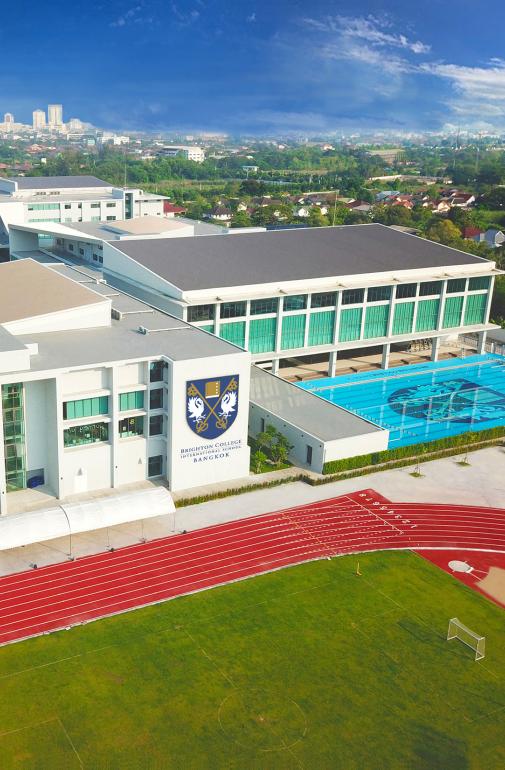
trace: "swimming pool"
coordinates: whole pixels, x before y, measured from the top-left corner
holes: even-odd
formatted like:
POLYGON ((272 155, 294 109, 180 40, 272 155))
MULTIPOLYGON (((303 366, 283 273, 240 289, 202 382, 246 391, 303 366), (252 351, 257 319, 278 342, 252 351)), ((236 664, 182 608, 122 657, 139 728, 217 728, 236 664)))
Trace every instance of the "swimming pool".
POLYGON ((389 449, 439 439, 452 435, 505 425, 505 357, 491 354, 485 354, 422 364, 403 366, 388 370, 377 370, 301 383, 297 385, 390 431, 389 449))

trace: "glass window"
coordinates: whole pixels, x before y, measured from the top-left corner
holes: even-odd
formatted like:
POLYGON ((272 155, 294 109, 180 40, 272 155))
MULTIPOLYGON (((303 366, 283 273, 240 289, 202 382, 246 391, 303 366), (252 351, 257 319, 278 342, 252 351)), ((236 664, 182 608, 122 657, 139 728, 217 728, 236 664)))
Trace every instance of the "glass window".
POLYGON ((116 220, 116 216, 107 216, 106 219, 108 221, 114 221, 116 220))
POLYGON ((70 447, 93 443, 103 442, 108 440, 108 424, 104 423, 95 423, 91 424, 74 426, 64 430, 64 447, 70 447))
POLYGON ((124 411, 135 410, 144 408, 144 391, 133 391, 131 392, 123 393, 119 395, 119 407, 120 411, 124 411))
POLYGON ((159 435, 163 434, 164 430, 164 419, 162 414, 158 415, 154 415, 149 418, 149 435, 152 436, 159 435))
POLYGON ((148 477, 158 476, 162 475, 163 469, 163 458, 162 454, 157 456, 149 457, 148 460, 148 477))
POLYGON ((150 409, 159 409, 163 408, 164 400, 164 392, 163 388, 157 388, 150 391, 150 409))
POLYGON ((69 244, 68 248, 70 251, 74 251, 74 246, 71 244, 69 244))
POLYGON ((335 306, 336 302, 336 292, 331 292, 329 293, 317 293, 311 295, 311 307, 313 308, 328 307, 335 306))
POLYGON ((215 312, 215 305, 199 305, 197 306, 192 306, 188 307, 188 315, 187 313, 188 322, 192 323, 202 321, 214 320, 215 312))
POLYGON ((464 292, 466 284, 466 279, 454 279, 448 280, 446 289, 447 293, 455 293, 464 292))
POLYGON ((109 408, 109 400, 108 396, 102 396, 98 397, 93 397, 65 402, 63 405, 63 417, 65 420, 85 418, 86 417, 108 414, 109 408))
POLYGON ((65 203, 64 208, 68 210, 69 209, 71 209, 71 204, 66 204, 65 203))
POLYGON ((150 363, 150 382, 159 382, 163 381, 164 377, 165 363, 162 361, 155 361, 150 363))
POLYGON ((84 249, 80 248, 79 249, 79 253, 82 257, 83 256, 85 252, 84 253, 84 249))
POLYGON ((284 311, 288 311, 301 310, 307 308, 307 295, 295 295, 291 296, 286 296, 284 299, 284 311))
POLYGON ((116 203, 114 202, 108 202, 106 205, 106 207, 111 208, 111 207, 115 207, 116 205, 116 203))
POLYGON ((144 419, 141 415, 136 417, 131 417, 120 419, 118 427, 120 438, 133 437, 143 435, 144 429, 144 419))
POLYGON ((266 299, 251 300, 250 307, 250 315, 260 315, 273 313, 277 313, 278 307, 278 298, 264 298, 266 299))
POLYGON ((473 277, 469 279, 469 288, 468 286, 469 291, 483 290, 487 290, 490 284, 490 280, 489 276, 480 276, 478 277, 473 277))
POLYGON ((219 336, 224 339, 240 347, 245 348, 245 329, 246 325, 245 321, 222 323, 220 327, 219 336))
POLYGON ((91 203, 91 208, 100 208, 100 203, 91 203))
POLYGON ((420 290, 419 292, 420 296, 426 296, 440 294, 442 285, 442 281, 432 281, 428 282, 424 282, 420 284, 420 290))
POLYGON ((363 303, 364 299, 364 289, 352 289, 343 291, 342 296, 342 305, 358 304, 363 303))
POLYGON ((225 302, 221 304, 221 318, 231 318, 245 316, 246 314, 246 302, 225 302))
POLYGON ((371 303, 374 302, 378 302, 390 300, 391 296, 391 286, 380 286, 378 287, 372 287, 368 288, 367 293, 367 301, 371 303))
POLYGON ((396 288, 396 298, 401 299, 415 297, 417 290, 417 283, 413 283, 409 284, 398 285, 396 288))

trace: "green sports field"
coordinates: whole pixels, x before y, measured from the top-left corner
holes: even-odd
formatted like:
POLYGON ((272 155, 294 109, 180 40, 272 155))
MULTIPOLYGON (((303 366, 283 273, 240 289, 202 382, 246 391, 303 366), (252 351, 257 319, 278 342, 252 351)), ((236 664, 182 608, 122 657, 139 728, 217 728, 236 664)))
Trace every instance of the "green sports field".
POLYGON ((393 552, 360 556, 361 577, 355 574, 356 558, 348 557, 303 565, 0 649, 0 770, 105 768, 113 770, 175 768, 293 768, 363 770, 402 768, 498 770, 505 767, 505 612, 412 553, 393 552), (486 637, 487 655, 483 662, 475 663, 471 651, 457 641, 445 641, 448 618, 455 616, 486 637))

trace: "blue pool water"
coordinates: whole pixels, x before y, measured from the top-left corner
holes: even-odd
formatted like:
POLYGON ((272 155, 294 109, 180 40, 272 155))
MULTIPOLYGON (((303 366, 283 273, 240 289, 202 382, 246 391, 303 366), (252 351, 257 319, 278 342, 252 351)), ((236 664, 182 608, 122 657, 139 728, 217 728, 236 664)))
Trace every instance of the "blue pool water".
POLYGON ((469 431, 475 431, 505 425, 505 356, 486 354, 423 364, 418 364, 322 379, 298 384, 298 386, 348 410, 389 430, 389 449, 434 440, 469 431))

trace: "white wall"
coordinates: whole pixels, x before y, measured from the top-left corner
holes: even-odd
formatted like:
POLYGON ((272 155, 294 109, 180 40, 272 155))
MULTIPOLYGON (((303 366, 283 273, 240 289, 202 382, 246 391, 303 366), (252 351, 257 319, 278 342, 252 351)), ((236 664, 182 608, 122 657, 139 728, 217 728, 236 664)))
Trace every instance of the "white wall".
MULTIPOLYGON (((117 473, 117 485, 126 484, 145 480, 147 477, 147 441, 145 437, 132 437, 128 438, 119 438, 117 444, 116 466, 118 466, 117 473)), ((144 427, 147 432, 147 417, 144 417, 144 427)))
POLYGON ((26 382, 24 386, 25 400, 26 459, 27 472, 43 468, 46 476, 48 453, 48 435, 56 429, 54 424, 48 424, 47 415, 47 399, 50 394, 45 380, 26 382))
POLYGON ((168 477, 171 490, 180 490, 221 481, 249 476, 249 456, 250 452, 247 442, 250 366, 250 354, 238 352, 237 354, 194 361, 175 361, 170 368, 172 399, 172 408, 169 414, 169 460, 168 477), (239 374, 239 396, 237 416, 232 426, 217 439, 208 440, 197 434, 190 428, 186 420, 186 394, 187 380, 211 378, 239 374))
POLYGON ((3 324, 11 334, 18 335, 32 334, 109 326, 111 322, 111 299, 104 299, 103 301, 84 306, 24 319, 3 324))
POLYGON ((111 444, 105 443, 89 444, 82 447, 65 449, 63 452, 60 473, 63 479, 62 484, 62 496, 107 488, 111 486, 110 468, 111 460, 111 444))
POLYGON ((93 395, 94 392, 109 388, 109 376, 107 368, 98 368, 96 369, 86 369, 62 374, 60 378, 61 387, 65 400, 93 395))
POLYGON ((334 460, 352 457, 388 449, 389 431, 385 430, 354 436, 339 438, 329 441, 324 441, 302 430, 295 425, 291 425, 265 409, 255 404, 250 404, 249 434, 254 437, 262 430, 261 420, 265 420, 265 426, 272 425, 284 435, 293 446, 288 459, 296 465, 307 466, 307 446, 312 446, 312 460, 310 468, 316 472, 322 473, 324 463, 334 460))

